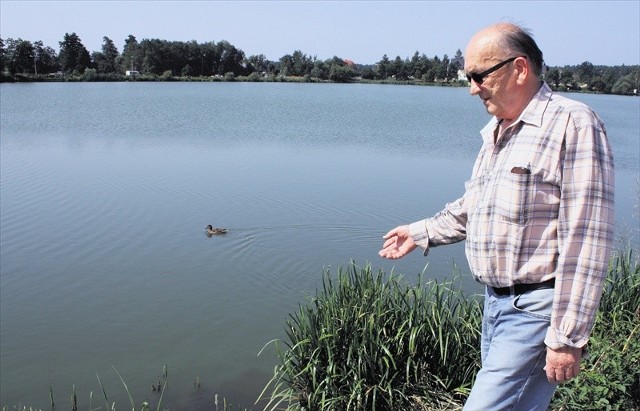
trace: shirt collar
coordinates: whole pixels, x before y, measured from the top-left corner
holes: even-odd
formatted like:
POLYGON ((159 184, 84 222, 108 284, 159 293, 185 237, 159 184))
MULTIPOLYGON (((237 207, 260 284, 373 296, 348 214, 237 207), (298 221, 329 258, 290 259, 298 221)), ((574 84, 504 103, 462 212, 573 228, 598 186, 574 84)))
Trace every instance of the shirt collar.
POLYGON ((520 115, 518 120, 532 125, 537 127, 541 127, 544 113, 552 95, 552 91, 546 82, 543 82, 541 87, 520 115))
MULTIPOLYGON (((518 118, 514 125, 521 121, 541 128, 544 112, 551 98, 553 92, 546 82, 543 82, 541 87, 528 104, 518 118)), ((493 133, 501 120, 494 116, 484 128, 480 132, 484 140, 489 141, 493 141, 494 138, 493 133)))

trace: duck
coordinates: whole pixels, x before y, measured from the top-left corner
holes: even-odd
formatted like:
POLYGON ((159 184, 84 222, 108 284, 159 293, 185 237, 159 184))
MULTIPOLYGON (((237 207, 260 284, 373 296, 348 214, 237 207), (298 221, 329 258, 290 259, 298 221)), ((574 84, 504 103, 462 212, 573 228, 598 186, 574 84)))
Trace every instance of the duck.
POLYGON ((227 229, 225 228, 215 228, 211 225, 207 225, 206 229, 206 233, 210 235, 226 234, 227 233, 227 229))

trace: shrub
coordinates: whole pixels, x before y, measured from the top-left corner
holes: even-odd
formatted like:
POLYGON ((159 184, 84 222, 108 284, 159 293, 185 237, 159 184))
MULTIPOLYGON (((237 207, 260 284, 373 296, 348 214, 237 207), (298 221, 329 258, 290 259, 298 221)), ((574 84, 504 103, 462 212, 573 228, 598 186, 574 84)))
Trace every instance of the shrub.
POLYGON ((84 73, 83 74, 83 79, 86 81, 94 81, 98 77, 97 70, 95 69, 85 69, 84 73))
POLYGON ((252 72, 247 78, 247 81, 254 82, 258 82, 263 81, 263 77, 260 73, 256 72, 252 72))
POLYGON ((173 75, 172 70, 165 70, 161 76, 160 75, 160 80, 163 81, 173 80, 173 75))

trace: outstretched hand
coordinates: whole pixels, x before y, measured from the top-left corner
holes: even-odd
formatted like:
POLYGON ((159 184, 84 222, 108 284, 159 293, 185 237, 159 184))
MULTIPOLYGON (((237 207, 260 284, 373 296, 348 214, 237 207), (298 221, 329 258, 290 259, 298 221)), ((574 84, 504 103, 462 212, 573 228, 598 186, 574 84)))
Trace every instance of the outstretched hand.
POLYGON ((383 238, 385 241, 382 248, 379 252, 379 255, 384 258, 391 259, 398 259, 406 255, 412 251, 417 247, 409 233, 409 228, 408 224, 403 226, 398 226, 387 233, 383 238))

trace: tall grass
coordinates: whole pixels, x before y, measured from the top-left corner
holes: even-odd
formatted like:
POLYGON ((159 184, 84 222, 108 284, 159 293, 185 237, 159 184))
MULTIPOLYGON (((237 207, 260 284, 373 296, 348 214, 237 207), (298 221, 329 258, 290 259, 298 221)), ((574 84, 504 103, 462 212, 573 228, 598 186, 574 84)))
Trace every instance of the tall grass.
POLYGON ((582 363, 582 372, 575 378, 557 389, 552 405, 553 410, 640 410, 640 265, 630 249, 612 255, 609 266, 609 272, 593 331, 588 345, 590 354, 582 363))
POLYGON ((479 298, 466 298, 454 282, 423 281, 421 277, 415 286, 406 285, 397 274, 386 275, 381 271, 374 274, 370 266, 359 268, 353 263, 346 269, 340 269, 335 280, 328 271, 323 278, 323 286, 309 304, 301 307, 286 323, 287 342, 274 341, 281 361, 261 396, 270 399, 267 409, 279 409, 284 406, 292 410, 402 410, 436 406, 442 408, 453 405, 467 394, 478 366, 480 327, 482 308, 479 298))
MULTIPOLYGON (((339 268, 336 277, 325 271, 322 286, 308 304, 304 305, 286 321, 286 340, 270 342, 276 347, 279 363, 259 398, 267 401, 266 410, 438 410, 459 408, 466 398, 480 365, 479 340, 481 327, 482 301, 478 296, 464 296, 455 280, 441 282, 419 279, 416 285, 406 285, 397 274, 386 275, 381 271, 374 274, 370 266, 359 268, 352 263, 347 269, 339 268)), ((629 250, 614 255, 611 259, 600 307, 589 345, 591 355, 583 361, 581 374, 570 382, 559 387, 552 403, 552 410, 640 410, 640 266, 629 250)))

